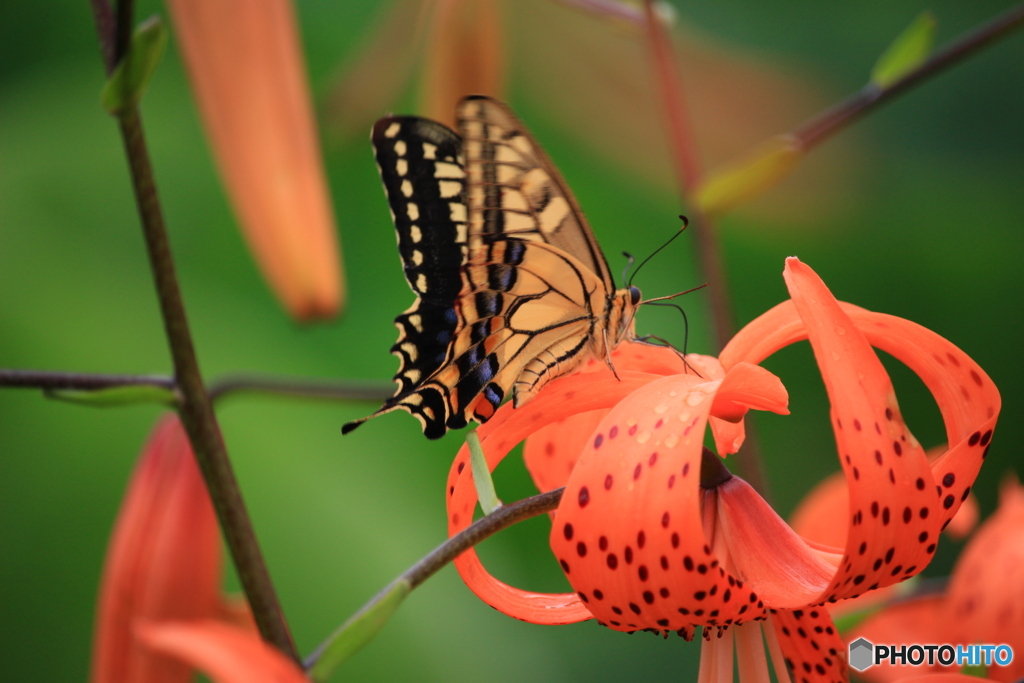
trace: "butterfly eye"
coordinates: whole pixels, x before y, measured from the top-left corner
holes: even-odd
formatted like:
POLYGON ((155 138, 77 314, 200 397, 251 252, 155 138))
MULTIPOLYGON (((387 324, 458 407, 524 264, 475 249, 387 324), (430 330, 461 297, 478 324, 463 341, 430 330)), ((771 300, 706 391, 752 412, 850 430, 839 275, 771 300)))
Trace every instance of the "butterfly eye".
POLYGON ((638 305, 641 299, 641 292, 639 288, 635 286, 630 286, 629 291, 631 303, 634 306, 638 305))

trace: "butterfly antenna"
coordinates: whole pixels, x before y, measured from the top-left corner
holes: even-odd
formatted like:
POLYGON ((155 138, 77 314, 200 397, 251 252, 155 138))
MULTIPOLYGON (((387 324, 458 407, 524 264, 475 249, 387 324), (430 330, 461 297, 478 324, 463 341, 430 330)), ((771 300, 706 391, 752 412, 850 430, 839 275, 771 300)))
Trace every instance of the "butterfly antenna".
POLYGON ((679 217, 683 222, 683 226, 674 235, 643 260, 634 272, 627 283, 627 287, 632 286, 632 280, 644 265, 656 255, 670 244, 685 231, 688 226, 689 222, 685 216, 681 215, 679 217))
POLYGON ((709 283, 705 283, 696 287, 667 296, 657 297, 650 299, 641 301, 638 305, 645 305, 652 304, 655 302, 663 301, 673 299, 684 295, 707 287, 709 283))
POLYGON ((628 261, 622 273, 622 280, 626 282, 626 275, 633 264, 635 260, 634 256, 628 252, 624 251, 623 250, 622 255, 627 258, 628 261))

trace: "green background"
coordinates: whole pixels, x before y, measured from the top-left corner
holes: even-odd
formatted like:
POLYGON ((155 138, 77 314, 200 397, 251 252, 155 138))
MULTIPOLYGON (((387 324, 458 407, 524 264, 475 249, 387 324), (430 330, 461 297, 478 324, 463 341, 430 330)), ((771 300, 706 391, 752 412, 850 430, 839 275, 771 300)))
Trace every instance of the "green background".
MULTIPOLYGON (((745 322, 784 298, 783 257, 795 254, 814 267, 840 299, 914 320, 949 338, 980 363, 1004 393, 1003 419, 976 490, 985 515, 994 508, 999 479, 1021 466, 1020 441, 1024 264, 1024 35, 1015 35, 870 116, 820 149, 793 182, 824 164, 842 205, 809 228, 788 230, 748 212, 721 220, 721 237, 739 321, 745 322)), ((85 0, 0 3, 0 367, 131 373, 169 372, 168 356, 116 126, 97 104, 103 78, 90 11, 85 0)), ((382 417, 342 440, 338 427, 375 407, 238 396, 218 406, 226 441, 300 650, 306 653, 373 594, 444 538, 443 481, 462 434, 428 443, 406 415, 382 417)), ((350 286, 350 308, 340 321, 302 327, 288 320, 264 286, 236 228, 208 153, 173 38, 142 109, 201 366, 209 378, 234 371, 261 371, 324 378, 389 378, 394 370, 392 318, 412 301, 401 277, 389 217, 366 141, 334 144, 325 153, 350 286)), ((159 410, 148 406, 100 410, 47 401, 32 390, 2 390, 0 394, 0 665, 5 680, 82 680, 88 669, 94 600, 105 547, 129 471, 159 410)), ((629 637, 586 623, 561 627, 536 626, 509 619, 475 599, 450 566, 414 593, 377 638, 339 671, 337 680, 676 680, 695 677, 699 646, 642 634, 629 637)), ((733 1, 678 5, 680 17, 706 34, 807 75, 825 103, 861 87, 878 53, 924 8, 936 11, 940 44, 1002 10, 1005 3, 762 3, 733 1)), ((565 131, 514 75, 510 98, 566 175, 617 272, 623 248, 645 256, 673 230, 682 208, 664 186, 653 188, 565 131)), ((792 416, 758 419, 776 506, 785 516, 818 479, 837 468, 823 388, 805 344, 768 361, 790 390, 792 416)), ((379 12, 375 3, 308 1, 299 8, 313 88, 321 95, 379 12)), ((567 587, 547 548, 547 520, 541 517, 486 542, 480 551, 493 572, 512 584, 544 591, 567 587)), ((893 368, 902 410, 916 436, 928 447, 945 438, 935 405, 909 371, 893 368)), ((638 282, 648 294, 674 292, 698 282, 685 238, 650 265, 638 282)), ((498 494, 507 502, 533 493, 520 461, 510 457, 497 475, 498 494)), ((691 349, 709 353, 705 294, 685 298, 694 334, 691 349)), ((678 318, 657 310, 642 312, 639 329, 681 339, 678 318)), ((945 539, 927 575, 947 574, 961 545, 945 539)), ((138 17, 165 10, 155 2, 141 2, 138 17)))

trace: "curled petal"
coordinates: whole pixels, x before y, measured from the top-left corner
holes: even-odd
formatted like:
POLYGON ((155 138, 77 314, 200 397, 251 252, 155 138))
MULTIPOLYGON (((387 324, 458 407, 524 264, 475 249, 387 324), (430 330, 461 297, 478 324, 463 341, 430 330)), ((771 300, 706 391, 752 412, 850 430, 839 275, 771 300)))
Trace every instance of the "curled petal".
POLYGON ((608 410, 597 410, 572 416, 550 424, 534 432, 526 441, 523 453, 524 462, 538 490, 545 492, 564 486, 586 443, 608 410))
POLYGON ((826 561, 806 544, 746 482, 736 476, 717 488, 717 512, 721 531, 728 547, 734 573, 750 585, 769 607, 798 607, 816 602, 816 598, 827 586, 836 569, 835 565, 826 561))
POLYGON ((299 667, 271 646, 266 644, 255 633, 212 620, 187 621, 143 622, 136 627, 136 636, 147 648, 178 660, 189 670, 198 669, 218 683, 310 683, 299 667))
POLYGON ((711 410, 711 424, 718 452, 722 457, 738 451, 744 441, 745 433, 742 420, 749 409, 767 410, 781 414, 788 414, 788 394, 778 377, 758 366, 742 362, 735 365, 725 374, 711 410))
MULTIPOLYGON (((477 429, 488 464, 492 471, 513 447, 533 432, 553 422, 578 413, 606 409, 656 377, 645 373, 619 371, 619 381, 608 370, 600 372, 578 374, 556 379, 524 407, 513 409, 510 403, 503 405, 488 422, 477 429)), ((575 594, 544 594, 521 590, 507 585, 487 573, 474 550, 470 549, 455 559, 456 568, 467 585, 478 597, 505 614, 534 623, 551 624, 571 623, 591 618, 591 614, 575 594)), ((449 474, 447 492, 448 528, 450 537, 471 525, 477 498, 469 464, 468 446, 463 446, 456 457, 449 474)))
POLYGON ((220 536, 215 515, 187 438, 177 416, 167 416, 156 426, 133 475, 108 548, 100 590, 91 680, 95 682, 174 682, 191 680, 188 668, 173 660, 141 649, 131 635, 132 624, 139 619, 197 619, 215 616, 219 612, 220 536))
POLYGON ((705 535, 702 522, 700 476, 705 425, 719 383, 688 374, 661 378, 632 393, 608 413, 574 469, 555 517, 550 539, 552 548, 572 586, 594 616, 614 630, 631 631, 642 628, 681 630, 692 624, 751 619, 766 613, 760 598, 737 577, 728 574, 705 535))
POLYGON ((783 346, 809 337, 829 392, 838 447, 850 494, 847 522, 846 559, 824 599, 854 596, 868 589, 898 582, 920 571, 934 553, 937 532, 955 511, 959 497, 936 486, 948 482, 962 498, 977 472, 999 408, 998 393, 983 372, 968 357, 939 336, 909 322, 838 303, 817 276, 797 259, 788 259, 785 275, 794 300, 777 306, 744 328, 723 351, 720 361, 727 370, 742 361, 756 363, 783 346), (902 421, 889 379, 868 343, 889 352, 919 374, 938 401, 953 447, 931 467, 902 421))
POLYGON ((796 309, 803 320, 830 399, 837 444, 849 486, 851 520, 846 545, 846 560, 825 598, 845 598, 910 577, 930 561, 941 525, 940 515, 932 513, 936 502, 931 472, 923 450, 902 422, 891 381, 868 342, 815 273, 796 259, 790 258, 784 274, 796 309))
POLYGON ((342 303, 343 287, 334 224, 292 4, 286 0, 217 0, 171 0, 169 6, 205 127, 233 206, 247 240, 271 286, 293 315, 302 319, 332 316, 342 303))

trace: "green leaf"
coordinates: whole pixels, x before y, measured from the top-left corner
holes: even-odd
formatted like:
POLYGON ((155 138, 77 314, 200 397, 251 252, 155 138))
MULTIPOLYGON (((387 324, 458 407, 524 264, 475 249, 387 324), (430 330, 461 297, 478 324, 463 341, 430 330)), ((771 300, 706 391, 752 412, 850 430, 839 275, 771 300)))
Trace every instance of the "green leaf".
POLYGON ((127 385, 104 389, 88 390, 53 389, 43 391, 45 396, 54 399, 84 405, 99 407, 113 407, 137 404, 156 403, 174 407, 178 398, 172 389, 153 385, 127 385))
POLYGON ((919 15, 893 42, 877 61, 871 73, 871 83, 885 89, 902 78, 926 60, 932 51, 936 26, 936 21, 931 12, 925 11, 919 15))
POLYGON ((967 676, 982 678, 987 678, 987 667, 981 663, 976 665, 965 665, 961 668, 960 673, 967 676))
POLYGON ((493 481, 480 442, 475 430, 468 432, 466 441, 470 449, 472 473, 481 509, 486 516, 502 505, 497 497, 493 481))
POLYGON ((694 200, 706 215, 718 215, 756 198, 787 176, 803 157, 803 147, 792 135, 779 135, 764 142, 748 156, 736 162, 713 170, 694 192, 694 200))
POLYGON ((167 32, 159 16, 154 16, 139 24, 133 35, 128 52, 117 65, 105 84, 101 93, 101 104, 108 113, 117 115, 138 103, 150 80, 161 57, 167 42, 167 32))
POLYGON ((308 673, 314 681, 326 681, 335 669, 371 640, 380 631, 412 589, 408 580, 400 579, 388 586, 383 593, 339 628, 330 638, 311 658, 315 661, 308 673))

